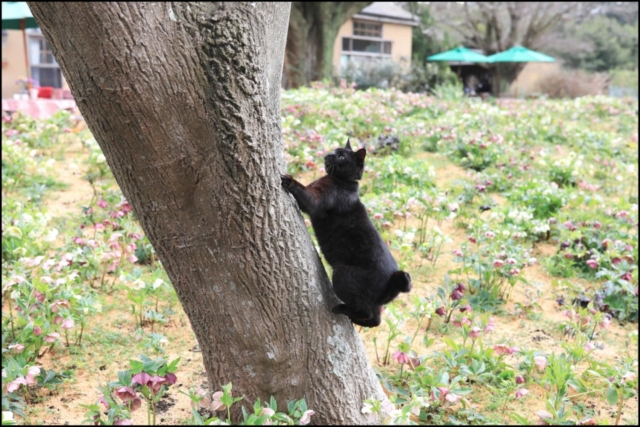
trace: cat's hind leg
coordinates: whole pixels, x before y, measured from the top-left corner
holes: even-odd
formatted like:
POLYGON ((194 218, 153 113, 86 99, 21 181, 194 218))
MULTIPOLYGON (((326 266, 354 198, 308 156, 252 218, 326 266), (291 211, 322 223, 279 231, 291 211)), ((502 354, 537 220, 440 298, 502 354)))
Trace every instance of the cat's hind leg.
POLYGON ((342 314, 346 315, 352 319, 365 320, 371 319, 374 314, 372 312, 373 304, 369 302, 371 298, 367 293, 367 286, 369 282, 365 272, 360 268, 342 265, 334 267, 332 280, 335 293, 342 300, 343 304, 339 304, 332 308, 332 312, 336 314, 342 314))
POLYGON ((370 319, 374 316, 372 312, 363 308, 359 307, 352 307, 345 304, 339 304, 333 307, 332 312, 336 314, 343 314, 347 316, 353 320, 355 319, 363 321, 370 319))
POLYGON ((377 306, 373 308, 373 314, 371 318, 365 320, 355 319, 351 318, 352 323, 362 326, 367 327, 376 327, 380 325, 381 321, 381 314, 383 307, 381 306, 377 306))

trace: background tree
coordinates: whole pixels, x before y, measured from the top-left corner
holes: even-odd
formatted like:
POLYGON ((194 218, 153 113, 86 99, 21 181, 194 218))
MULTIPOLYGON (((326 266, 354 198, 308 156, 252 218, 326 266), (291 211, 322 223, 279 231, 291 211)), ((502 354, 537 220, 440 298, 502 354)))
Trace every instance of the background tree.
MULTIPOLYGON (((560 23, 583 13, 588 8, 577 2, 448 2, 444 3, 433 3, 430 10, 438 25, 457 34, 461 43, 467 46, 482 49, 487 56, 506 50, 515 45, 521 45, 534 50, 544 50, 548 45, 549 40, 542 37, 560 23)), ((525 65, 522 63, 498 63, 491 66, 504 84, 509 84, 515 80, 525 65)), ((494 91, 500 91, 500 85, 494 80, 494 91)))
POLYGON ((554 43, 550 45, 550 53, 560 56, 567 67, 580 69, 592 72, 603 72, 617 69, 624 70, 638 70, 638 4, 630 2, 593 2, 589 8, 589 12, 559 26, 549 35, 554 38, 554 43))
POLYGON ((306 85, 313 81, 331 78, 334 43, 340 27, 352 16, 373 2, 292 2, 291 11, 288 27, 282 86, 286 88, 294 88, 306 85))
POLYGON ((280 188, 280 174, 285 171, 284 149, 281 140, 279 94, 289 9, 289 3, 100 3, 28 2, 63 71, 84 118, 103 151, 117 181, 168 274, 200 344, 211 389, 218 389, 229 380, 249 402, 274 395, 283 409, 287 401, 304 397, 316 413, 313 422, 339 424, 367 422, 360 410, 364 398, 385 396, 368 363, 362 342, 347 318, 329 312, 335 301, 328 279, 292 198, 280 188))

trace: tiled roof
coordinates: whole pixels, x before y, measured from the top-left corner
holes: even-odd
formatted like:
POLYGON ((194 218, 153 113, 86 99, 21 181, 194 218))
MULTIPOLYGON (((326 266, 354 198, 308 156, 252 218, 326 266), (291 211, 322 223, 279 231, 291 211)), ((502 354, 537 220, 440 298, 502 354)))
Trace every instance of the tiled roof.
POLYGON ((402 8, 391 2, 375 2, 366 7, 359 12, 360 15, 370 15, 409 21, 415 21, 418 19, 414 15, 402 8))

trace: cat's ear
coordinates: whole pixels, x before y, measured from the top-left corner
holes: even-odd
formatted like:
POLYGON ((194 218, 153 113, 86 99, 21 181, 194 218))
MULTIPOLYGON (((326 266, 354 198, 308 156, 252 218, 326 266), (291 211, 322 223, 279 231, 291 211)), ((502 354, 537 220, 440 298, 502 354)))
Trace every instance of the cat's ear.
POLYGON ((347 145, 346 143, 345 149, 352 150, 352 148, 350 144, 350 140, 348 137, 347 145))
POLYGON ((363 148, 355 152, 356 157, 358 160, 358 161, 363 163, 366 156, 366 149, 363 148))

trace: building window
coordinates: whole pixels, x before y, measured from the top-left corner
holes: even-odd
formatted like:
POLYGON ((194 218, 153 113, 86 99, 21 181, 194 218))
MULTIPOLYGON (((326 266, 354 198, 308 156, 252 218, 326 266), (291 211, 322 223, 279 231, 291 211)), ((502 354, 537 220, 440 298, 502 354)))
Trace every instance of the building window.
POLYGON ((31 77, 39 82, 40 86, 48 86, 56 88, 62 88, 62 76, 60 68, 54 57, 49 44, 44 37, 37 35, 30 35, 29 40, 29 60, 31 73, 31 77))
POLYGON ((350 62, 366 62, 374 60, 387 59, 391 59, 392 47, 392 42, 382 39, 382 24, 362 21, 353 21, 353 35, 349 37, 342 37, 341 67, 345 67, 350 62))
POLYGON ((354 21, 353 26, 353 34, 356 36, 364 36, 369 37, 382 38, 382 24, 366 22, 354 21))
POLYGON ((349 52, 379 54, 389 56, 391 55, 391 42, 389 41, 362 39, 343 37, 343 53, 349 52))

